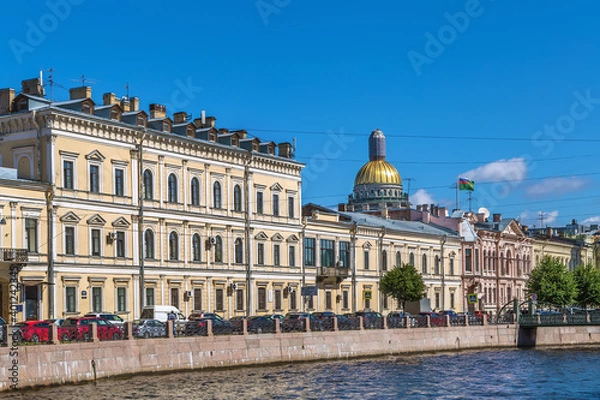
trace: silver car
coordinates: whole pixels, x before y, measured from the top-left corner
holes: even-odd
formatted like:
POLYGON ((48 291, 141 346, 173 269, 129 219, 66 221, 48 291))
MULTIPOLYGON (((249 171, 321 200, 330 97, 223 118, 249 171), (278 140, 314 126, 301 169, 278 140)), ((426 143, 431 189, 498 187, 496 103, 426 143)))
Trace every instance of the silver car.
POLYGON ((134 337, 144 338, 155 337, 167 337, 166 324, 158 320, 154 319, 146 319, 144 320, 134 320, 132 323, 132 333, 134 337))

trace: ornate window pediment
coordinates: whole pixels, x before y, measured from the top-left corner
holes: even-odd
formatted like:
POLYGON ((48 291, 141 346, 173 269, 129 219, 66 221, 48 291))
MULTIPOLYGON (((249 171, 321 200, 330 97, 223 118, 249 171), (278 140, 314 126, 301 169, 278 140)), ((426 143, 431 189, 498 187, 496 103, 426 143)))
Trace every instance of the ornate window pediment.
POLYGON ((276 234, 272 236, 271 240, 274 241, 278 241, 280 242, 284 240, 283 236, 281 234, 277 233, 276 234))
POLYGON ((112 222, 112 226, 116 228, 127 228, 132 224, 123 217, 120 217, 116 219, 116 220, 112 222))
POLYGON ((81 218, 77 216, 74 212, 70 211, 63 215, 64 216, 60 217, 60 221, 64 223, 78 223, 81 219, 81 218))
POLYGON ((295 235, 294 234, 290 235, 287 239, 287 242, 291 242, 295 243, 299 242, 299 238, 295 235))
POLYGON ((276 183, 274 184, 270 187, 271 192, 272 191, 282 191, 283 189, 283 187, 278 183, 276 183))
POLYGON ((263 241, 268 240, 268 236, 263 232, 261 230, 255 237, 256 240, 261 240, 263 241))
POLYGON ((105 156, 104 156, 97 150, 95 150, 85 156, 87 158, 85 159, 92 160, 102 162, 105 160, 105 156))
POLYGON ((103 219, 99 214, 95 214, 87 220, 87 223, 90 225, 104 226, 106 224, 106 220, 103 219))
POLYGON ((372 247, 371 243, 367 241, 367 242, 364 243, 362 247, 364 248, 362 249, 368 250, 372 247))

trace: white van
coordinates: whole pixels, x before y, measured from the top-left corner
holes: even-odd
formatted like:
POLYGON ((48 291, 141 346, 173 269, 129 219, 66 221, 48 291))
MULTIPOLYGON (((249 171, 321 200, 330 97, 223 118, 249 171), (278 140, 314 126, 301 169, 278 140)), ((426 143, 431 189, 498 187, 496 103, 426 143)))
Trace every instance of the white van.
POLYGON ((154 305, 152 306, 145 306, 142 311, 140 319, 156 319, 162 322, 168 322, 168 314, 173 311, 177 317, 175 322, 185 322, 186 318, 177 308, 173 306, 154 305))

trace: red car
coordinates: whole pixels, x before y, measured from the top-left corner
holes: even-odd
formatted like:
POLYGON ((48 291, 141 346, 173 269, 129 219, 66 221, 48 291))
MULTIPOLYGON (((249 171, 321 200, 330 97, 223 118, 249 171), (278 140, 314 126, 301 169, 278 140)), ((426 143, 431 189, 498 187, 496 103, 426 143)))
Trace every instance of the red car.
POLYGON ((21 322, 15 325, 20 328, 20 335, 22 340, 30 342, 45 342, 49 340, 49 333, 50 323, 46 321, 37 321, 27 321, 21 322))
POLYGON ((82 317, 80 318, 67 318, 59 328, 58 335, 61 341, 74 340, 82 340, 86 341, 91 339, 90 326, 94 321, 97 325, 97 335, 100 340, 117 340, 121 339, 123 335, 121 329, 103 318, 93 317, 82 317))

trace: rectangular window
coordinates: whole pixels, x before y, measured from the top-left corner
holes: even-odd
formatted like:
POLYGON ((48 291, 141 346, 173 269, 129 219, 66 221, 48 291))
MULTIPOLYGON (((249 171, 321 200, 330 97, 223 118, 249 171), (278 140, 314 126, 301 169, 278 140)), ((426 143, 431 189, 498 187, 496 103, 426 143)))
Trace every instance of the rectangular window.
POLYGON ((220 288, 219 288, 215 290, 215 307, 216 311, 224 311, 224 289, 220 288))
POLYGON ((288 214, 289 218, 294 218, 295 216, 295 212, 294 197, 288 197, 288 214))
POLYGON ((266 309, 266 288, 264 287, 259 287, 258 290, 258 310, 265 311, 266 309))
POLYGON ((279 289, 278 289, 274 291, 274 303, 275 311, 281 311, 282 309, 282 291, 279 289))
POLYGON ((73 227, 65 227, 65 254, 70 255, 74 255, 75 253, 75 228, 73 227))
POLYGON ((316 250, 315 248, 316 244, 316 240, 313 238, 305 238, 304 242, 305 250, 304 260, 306 266, 315 266, 315 262, 316 250))
POLYGON ((365 270, 369 270, 370 266, 369 265, 369 251, 365 250, 363 253, 364 261, 364 268, 365 270))
POLYGON ((257 264, 262 265, 264 265, 264 243, 258 243, 257 246, 257 264))
POLYGON ((257 214, 263 214, 263 192, 257 192, 256 197, 256 210, 257 214))
POLYGON ((321 250, 320 248, 321 258, 321 266, 326 267, 333 267, 335 264, 335 242, 332 240, 321 239, 320 242, 321 250))
POLYGON ((125 232, 119 231, 120 232, 116 232, 116 238, 115 242, 116 250, 116 257, 120 257, 121 258, 125 257, 125 232))
POLYGON ((280 266, 280 246, 279 244, 275 244, 273 250, 273 262, 275 266, 280 266))
POLYGON ((295 267, 295 246, 289 246, 288 251, 288 263, 290 267, 295 267))
POLYGON ((296 292, 294 291, 288 294, 289 308, 291 310, 296 310, 297 308, 297 301, 296 292))
POLYGON ((73 180, 74 176, 74 165, 73 161, 69 161, 65 160, 64 162, 63 160, 63 187, 66 189, 72 189, 74 188, 74 184, 73 180))
POLYGON ((449 273, 450 275, 454 275, 454 258, 450 258, 449 273))
POLYGON ((65 288, 66 302, 66 312, 71 313, 77 312, 76 307, 76 298, 77 288, 72 286, 70 286, 65 288))
POLYGON ((177 288, 171 288, 170 291, 170 295, 171 305, 179 309, 179 289, 177 288))
POLYGON ((123 196, 124 194, 124 173, 125 173, 123 169, 115 169, 115 195, 118 196, 123 196))
POLYGON ((440 308, 440 293, 435 293, 435 308, 439 310, 440 308))
POLYGON ((195 288, 193 292, 194 299, 193 310, 197 310, 198 311, 203 310, 202 293, 202 289, 200 288, 195 288))
POLYGON ((92 312, 102 312, 102 287, 92 287, 92 312))
POLYGON ((332 308, 332 292, 330 291, 326 291, 325 294, 325 309, 327 310, 331 310, 332 308))
POLYGON ((452 291, 450 294, 450 308, 453 309, 455 308, 455 295, 452 291))
POLYGON ((366 309, 370 309, 371 307, 371 300, 369 299, 365 299, 364 302, 364 306, 365 304, 364 308, 366 309))
POLYGON ((117 290, 117 311, 120 312, 125 312, 127 311, 126 298, 126 288, 124 287, 118 287, 117 290))
POLYGON ((310 310, 314 310, 314 296, 309 296, 308 299, 307 304, 307 308, 310 310))
POLYGON ((89 178, 90 192, 96 193, 100 193, 99 170, 99 166, 97 165, 90 165, 89 174, 89 178))
POLYGON ((94 256, 100 256, 101 254, 101 242, 100 235, 101 231, 98 229, 92 229, 91 232, 91 255, 94 256))
POLYGON ((472 271, 472 256, 471 249, 465 249, 465 271, 470 272, 472 271))
POLYGON ((479 272, 479 249, 475 249, 474 256, 475 256, 474 258, 475 272, 479 272))
POLYGON ((244 293, 243 289, 237 289, 236 292, 236 311, 242 311, 245 309, 244 305, 245 301, 244 297, 244 293))
POLYGON ((26 236, 26 240, 27 248, 28 252, 38 252, 37 235, 37 220, 28 218, 25 221, 26 236))
POLYGON ((273 194, 272 197, 272 205, 273 215, 275 216, 279 216, 279 195, 277 194, 273 194))
POLYGON ((348 242, 340 242, 339 245, 339 259, 342 267, 345 268, 349 268, 350 264, 350 243, 348 242))
POLYGON ((144 305, 150 306, 155 305, 155 299, 154 288, 146 288, 146 304, 144 305))
POLYGON ((346 290, 345 289, 342 293, 342 308, 345 309, 349 309, 349 292, 346 290))

